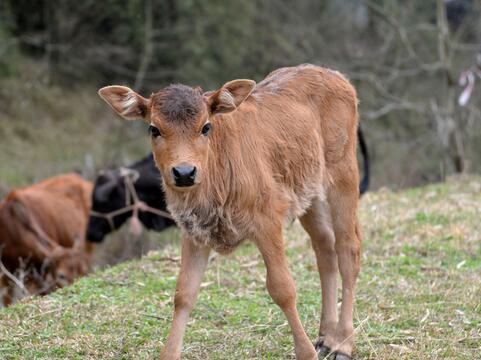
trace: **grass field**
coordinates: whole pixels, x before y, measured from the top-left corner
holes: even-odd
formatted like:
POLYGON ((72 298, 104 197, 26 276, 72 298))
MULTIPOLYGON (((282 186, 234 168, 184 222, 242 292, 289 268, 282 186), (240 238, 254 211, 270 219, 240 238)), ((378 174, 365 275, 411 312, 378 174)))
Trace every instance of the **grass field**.
MULTIPOLYGON (((360 213, 364 234, 362 268, 358 286, 354 325, 357 330, 356 357, 360 359, 481 359, 481 177, 465 177, 434 185, 394 193, 386 190, 368 194, 362 199, 360 213)), ((115 359, 129 358, 149 359, 158 356, 168 331, 173 306, 172 299, 179 262, 178 231, 160 235, 166 243, 165 249, 150 254, 140 261, 127 262, 82 279, 72 286, 45 297, 27 300, 7 309, 0 309, 0 358, 13 359, 50 358, 115 359)), ((212 260, 186 334, 183 359, 293 359, 293 345, 287 322, 279 309, 273 304, 264 287, 265 270, 260 257, 253 245, 244 245, 231 257, 216 257, 212 260)), ((286 231, 290 267, 297 284, 299 312, 310 338, 316 339, 320 304, 319 284, 313 256, 307 237, 298 224, 294 223, 286 231)))

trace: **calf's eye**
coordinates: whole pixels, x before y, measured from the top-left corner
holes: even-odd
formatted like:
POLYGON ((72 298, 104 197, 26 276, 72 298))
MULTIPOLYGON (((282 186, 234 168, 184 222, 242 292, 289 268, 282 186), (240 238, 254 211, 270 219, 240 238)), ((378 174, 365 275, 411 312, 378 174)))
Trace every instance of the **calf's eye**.
POLYGON ((207 136, 211 128, 211 124, 210 123, 206 123, 203 127, 201 131, 202 135, 207 136))
POLYGON ((150 125, 149 128, 149 133, 153 138, 157 138, 157 137, 161 136, 161 134, 159 130, 159 129, 154 126, 150 125))

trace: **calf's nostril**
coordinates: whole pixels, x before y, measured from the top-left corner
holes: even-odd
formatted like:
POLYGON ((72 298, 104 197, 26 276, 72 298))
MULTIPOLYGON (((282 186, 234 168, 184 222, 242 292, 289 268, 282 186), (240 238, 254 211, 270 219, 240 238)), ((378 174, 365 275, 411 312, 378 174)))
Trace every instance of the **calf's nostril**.
POLYGON ((176 179, 180 178, 180 174, 176 167, 175 166, 172 170, 173 175, 175 179, 176 179))

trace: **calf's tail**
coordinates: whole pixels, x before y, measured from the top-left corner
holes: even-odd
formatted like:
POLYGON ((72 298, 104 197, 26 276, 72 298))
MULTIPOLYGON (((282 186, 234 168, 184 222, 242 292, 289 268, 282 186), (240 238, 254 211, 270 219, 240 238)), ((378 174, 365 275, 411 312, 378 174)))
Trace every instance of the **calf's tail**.
POLYGON ((366 143, 362 129, 360 123, 357 130, 357 134, 360 148, 363 159, 363 176, 360 183, 359 187, 360 191, 360 195, 364 194, 367 190, 369 186, 370 178, 370 166, 368 149, 366 143))

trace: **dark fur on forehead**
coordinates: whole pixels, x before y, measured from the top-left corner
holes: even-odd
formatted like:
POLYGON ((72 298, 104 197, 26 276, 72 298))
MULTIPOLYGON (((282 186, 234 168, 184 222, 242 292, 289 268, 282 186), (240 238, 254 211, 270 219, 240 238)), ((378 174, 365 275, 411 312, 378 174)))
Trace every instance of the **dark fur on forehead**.
POLYGON ((192 88, 188 86, 180 84, 172 84, 152 95, 152 107, 154 112, 158 112, 169 121, 184 123, 195 119, 202 111, 202 106, 203 102, 202 98, 202 94, 199 88, 192 88))

